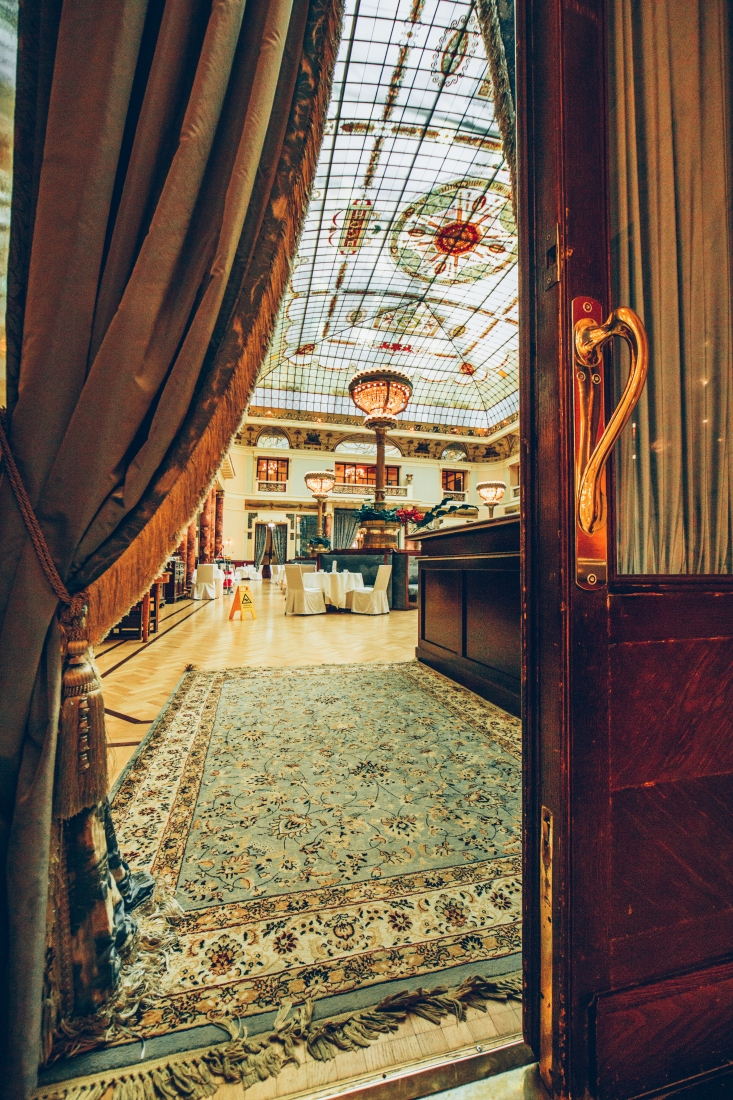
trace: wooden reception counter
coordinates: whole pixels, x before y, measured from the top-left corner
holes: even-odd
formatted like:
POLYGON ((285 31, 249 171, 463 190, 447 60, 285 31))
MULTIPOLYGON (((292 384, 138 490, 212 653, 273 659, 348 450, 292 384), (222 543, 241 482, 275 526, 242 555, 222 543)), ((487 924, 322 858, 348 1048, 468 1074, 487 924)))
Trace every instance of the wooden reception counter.
POLYGON ((521 656, 520 558, 520 525, 518 516, 452 527, 422 536, 419 563, 419 642, 416 651, 417 658, 517 716, 520 711, 521 656))

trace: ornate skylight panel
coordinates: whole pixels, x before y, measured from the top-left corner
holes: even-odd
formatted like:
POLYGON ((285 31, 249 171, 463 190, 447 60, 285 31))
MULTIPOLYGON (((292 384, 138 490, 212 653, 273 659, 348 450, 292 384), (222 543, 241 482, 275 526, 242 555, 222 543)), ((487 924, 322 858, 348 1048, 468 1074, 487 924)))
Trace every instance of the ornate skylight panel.
POLYGON ((490 428, 517 410, 517 246, 508 174, 495 121, 485 52, 474 4, 457 0, 348 0, 345 28, 314 191, 289 288, 251 404, 319 413, 354 413, 347 387, 352 374, 369 367, 389 365, 409 374, 415 388, 405 418, 462 427, 490 428))

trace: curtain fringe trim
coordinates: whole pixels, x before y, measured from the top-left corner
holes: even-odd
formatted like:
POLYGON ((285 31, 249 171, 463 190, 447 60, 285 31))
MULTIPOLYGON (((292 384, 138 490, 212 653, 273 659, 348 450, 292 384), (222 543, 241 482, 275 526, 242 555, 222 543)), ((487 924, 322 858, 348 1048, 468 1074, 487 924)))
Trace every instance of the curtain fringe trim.
POLYGON ((342 8, 341 0, 333 0, 325 35, 325 45, 317 91, 313 101, 297 183, 287 209, 287 217, 272 268, 272 275, 262 299, 256 320, 243 338, 243 349, 231 379, 207 427, 195 447, 186 467, 151 520, 111 567, 89 587, 88 631, 92 644, 97 644, 130 608, 140 600, 162 568, 168 555, 180 544, 183 533, 208 493, 239 426, 258 372, 271 338, 281 300, 289 278, 318 159, 330 96, 331 81, 339 43, 342 8))
POLYGON ((99 1100, 106 1093, 106 1100, 173 1100, 177 1097, 196 1100, 212 1096, 223 1083, 241 1083, 244 1088, 278 1075, 287 1064, 302 1064, 295 1052, 306 1051, 317 1061, 329 1061, 341 1052, 349 1052, 364 1048, 384 1034, 393 1032, 412 1015, 436 1024, 452 1014, 457 1022, 464 1021, 468 1007, 486 1011, 486 1001, 521 997, 522 983, 520 972, 493 980, 478 976, 470 978, 457 987, 399 993, 386 998, 374 1007, 316 1023, 312 1022, 314 1002, 310 1001, 291 1012, 291 1004, 284 1005, 277 1017, 273 1031, 260 1038, 248 1040, 245 1028, 228 1019, 211 1020, 230 1032, 231 1042, 151 1061, 144 1065, 74 1079, 58 1087, 37 1090, 33 1100, 99 1100))

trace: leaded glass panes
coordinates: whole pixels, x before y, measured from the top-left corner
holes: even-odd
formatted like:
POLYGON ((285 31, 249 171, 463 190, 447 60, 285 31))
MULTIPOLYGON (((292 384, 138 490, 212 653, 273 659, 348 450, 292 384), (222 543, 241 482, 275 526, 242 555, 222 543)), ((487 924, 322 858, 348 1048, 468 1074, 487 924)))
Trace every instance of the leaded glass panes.
POLYGON ((495 120, 483 42, 473 2, 458 0, 347 0, 344 33, 314 190, 295 266, 271 346, 252 398, 252 406, 354 415, 347 384, 357 371, 377 366, 392 366, 410 375, 415 390, 403 419, 475 429, 490 429, 517 413, 517 299, 516 240, 508 173, 495 120))

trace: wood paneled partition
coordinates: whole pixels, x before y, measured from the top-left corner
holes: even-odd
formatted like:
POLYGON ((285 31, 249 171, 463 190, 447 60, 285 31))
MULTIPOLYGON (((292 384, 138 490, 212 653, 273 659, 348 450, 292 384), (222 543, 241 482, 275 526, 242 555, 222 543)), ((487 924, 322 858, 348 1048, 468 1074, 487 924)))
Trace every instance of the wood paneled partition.
POLYGON ((515 715, 520 715, 521 655, 520 563, 520 520, 513 517, 445 529, 422 536, 419 563, 419 638, 416 657, 457 680, 515 715))

